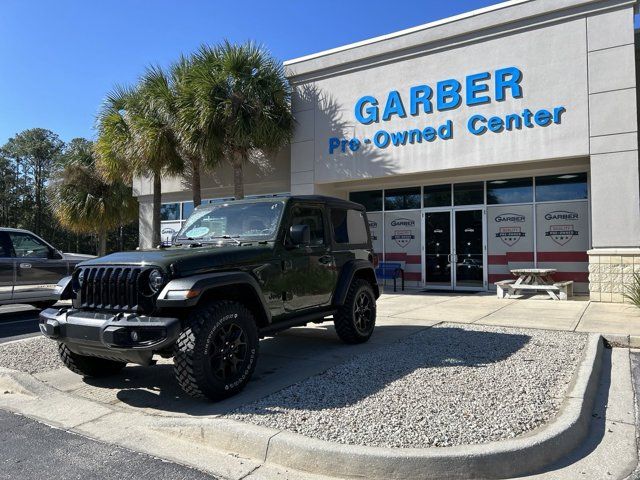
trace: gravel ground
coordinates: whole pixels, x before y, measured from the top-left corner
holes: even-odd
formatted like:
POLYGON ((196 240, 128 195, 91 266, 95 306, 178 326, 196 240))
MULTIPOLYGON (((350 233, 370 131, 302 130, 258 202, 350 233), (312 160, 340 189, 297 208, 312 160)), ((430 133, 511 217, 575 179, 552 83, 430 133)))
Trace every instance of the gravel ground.
POLYGON ((358 356, 346 363, 236 410, 228 417, 270 427, 288 430, 312 437, 343 443, 387 447, 425 447, 476 444, 511 438, 539 427, 557 413, 585 346, 588 335, 568 332, 516 329, 469 325, 443 324, 411 336, 372 353, 358 356))
POLYGON ((59 358, 57 348, 57 343, 44 337, 37 337, 29 339, 0 345, 0 367, 12 369, 30 373, 36 373, 56 369, 64 366, 59 358))

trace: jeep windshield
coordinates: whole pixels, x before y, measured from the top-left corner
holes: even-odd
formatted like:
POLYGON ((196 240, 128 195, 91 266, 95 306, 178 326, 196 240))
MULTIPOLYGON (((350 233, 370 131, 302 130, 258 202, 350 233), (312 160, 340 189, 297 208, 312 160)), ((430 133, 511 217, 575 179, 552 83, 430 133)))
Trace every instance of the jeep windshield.
POLYGON ((281 200, 275 201, 258 201, 254 203, 226 203, 201 207, 194 211, 175 238, 175 242, 186 241, 190 242, 225 241, 240 243, 244 240, 267 241, 275 239, 285 203, 281 200))

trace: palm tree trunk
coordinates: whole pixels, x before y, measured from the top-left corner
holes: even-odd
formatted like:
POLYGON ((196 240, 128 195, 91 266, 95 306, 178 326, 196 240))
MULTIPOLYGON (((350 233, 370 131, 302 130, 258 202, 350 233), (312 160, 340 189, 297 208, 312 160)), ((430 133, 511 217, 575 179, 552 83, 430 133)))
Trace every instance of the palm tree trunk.
POLYGON ((242 153, 235 153, 233 161, 233 167, 234 189, 234 196, 237 201, 244 198, 243 171, 243 167, 244 159, 242 153))
POLYGON ((99 245, 98 252, 98 256, 102 257, 102 256, 106 255, 107 241, 107 233, 105 232, 100 232, 99 234, 98 232, 99 245))
POLYGON ((192 162, 192 192, 194 207, 198 207, 201 203, 201 168, 199 159, 194 159, 192 162))
POLYGON ((161 244, 161 221, 160 217, 161 213, 161 174, 157 172, 153 174, 153 202, 152 225, 152 247, 154 248, 161 244))

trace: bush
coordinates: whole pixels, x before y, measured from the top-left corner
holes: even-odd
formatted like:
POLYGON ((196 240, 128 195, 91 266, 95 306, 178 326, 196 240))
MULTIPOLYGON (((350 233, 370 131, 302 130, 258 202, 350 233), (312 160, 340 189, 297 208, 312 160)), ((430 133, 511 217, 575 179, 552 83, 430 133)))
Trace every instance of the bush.
POLYGON ((640 274, 635 272, 634 279, 632 285, 626 287, 628 291, 623 295, 628 299, 629 299, 631 303, 640 308, 640 274))

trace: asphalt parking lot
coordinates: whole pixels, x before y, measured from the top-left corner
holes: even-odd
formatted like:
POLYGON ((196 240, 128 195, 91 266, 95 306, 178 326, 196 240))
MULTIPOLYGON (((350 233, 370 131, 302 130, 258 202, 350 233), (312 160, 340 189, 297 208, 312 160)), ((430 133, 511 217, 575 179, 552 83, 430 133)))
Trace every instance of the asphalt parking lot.
POLYGON ((92 440, 80 435, 53 428, 24 417, 0 410, 0 479, 38 480, 43 478, 43 471, 60 480, 73 479, 130 479, 151 480, 178 479, 182 480, 209 479, 216 478, 203 472, 120 447, 92 440))
POLYGON ((0 307, 0 344, 19 339, 35 336, 39 334, 38 321, 38 316, 39 310, 29 305, 6 305, 0 307))

